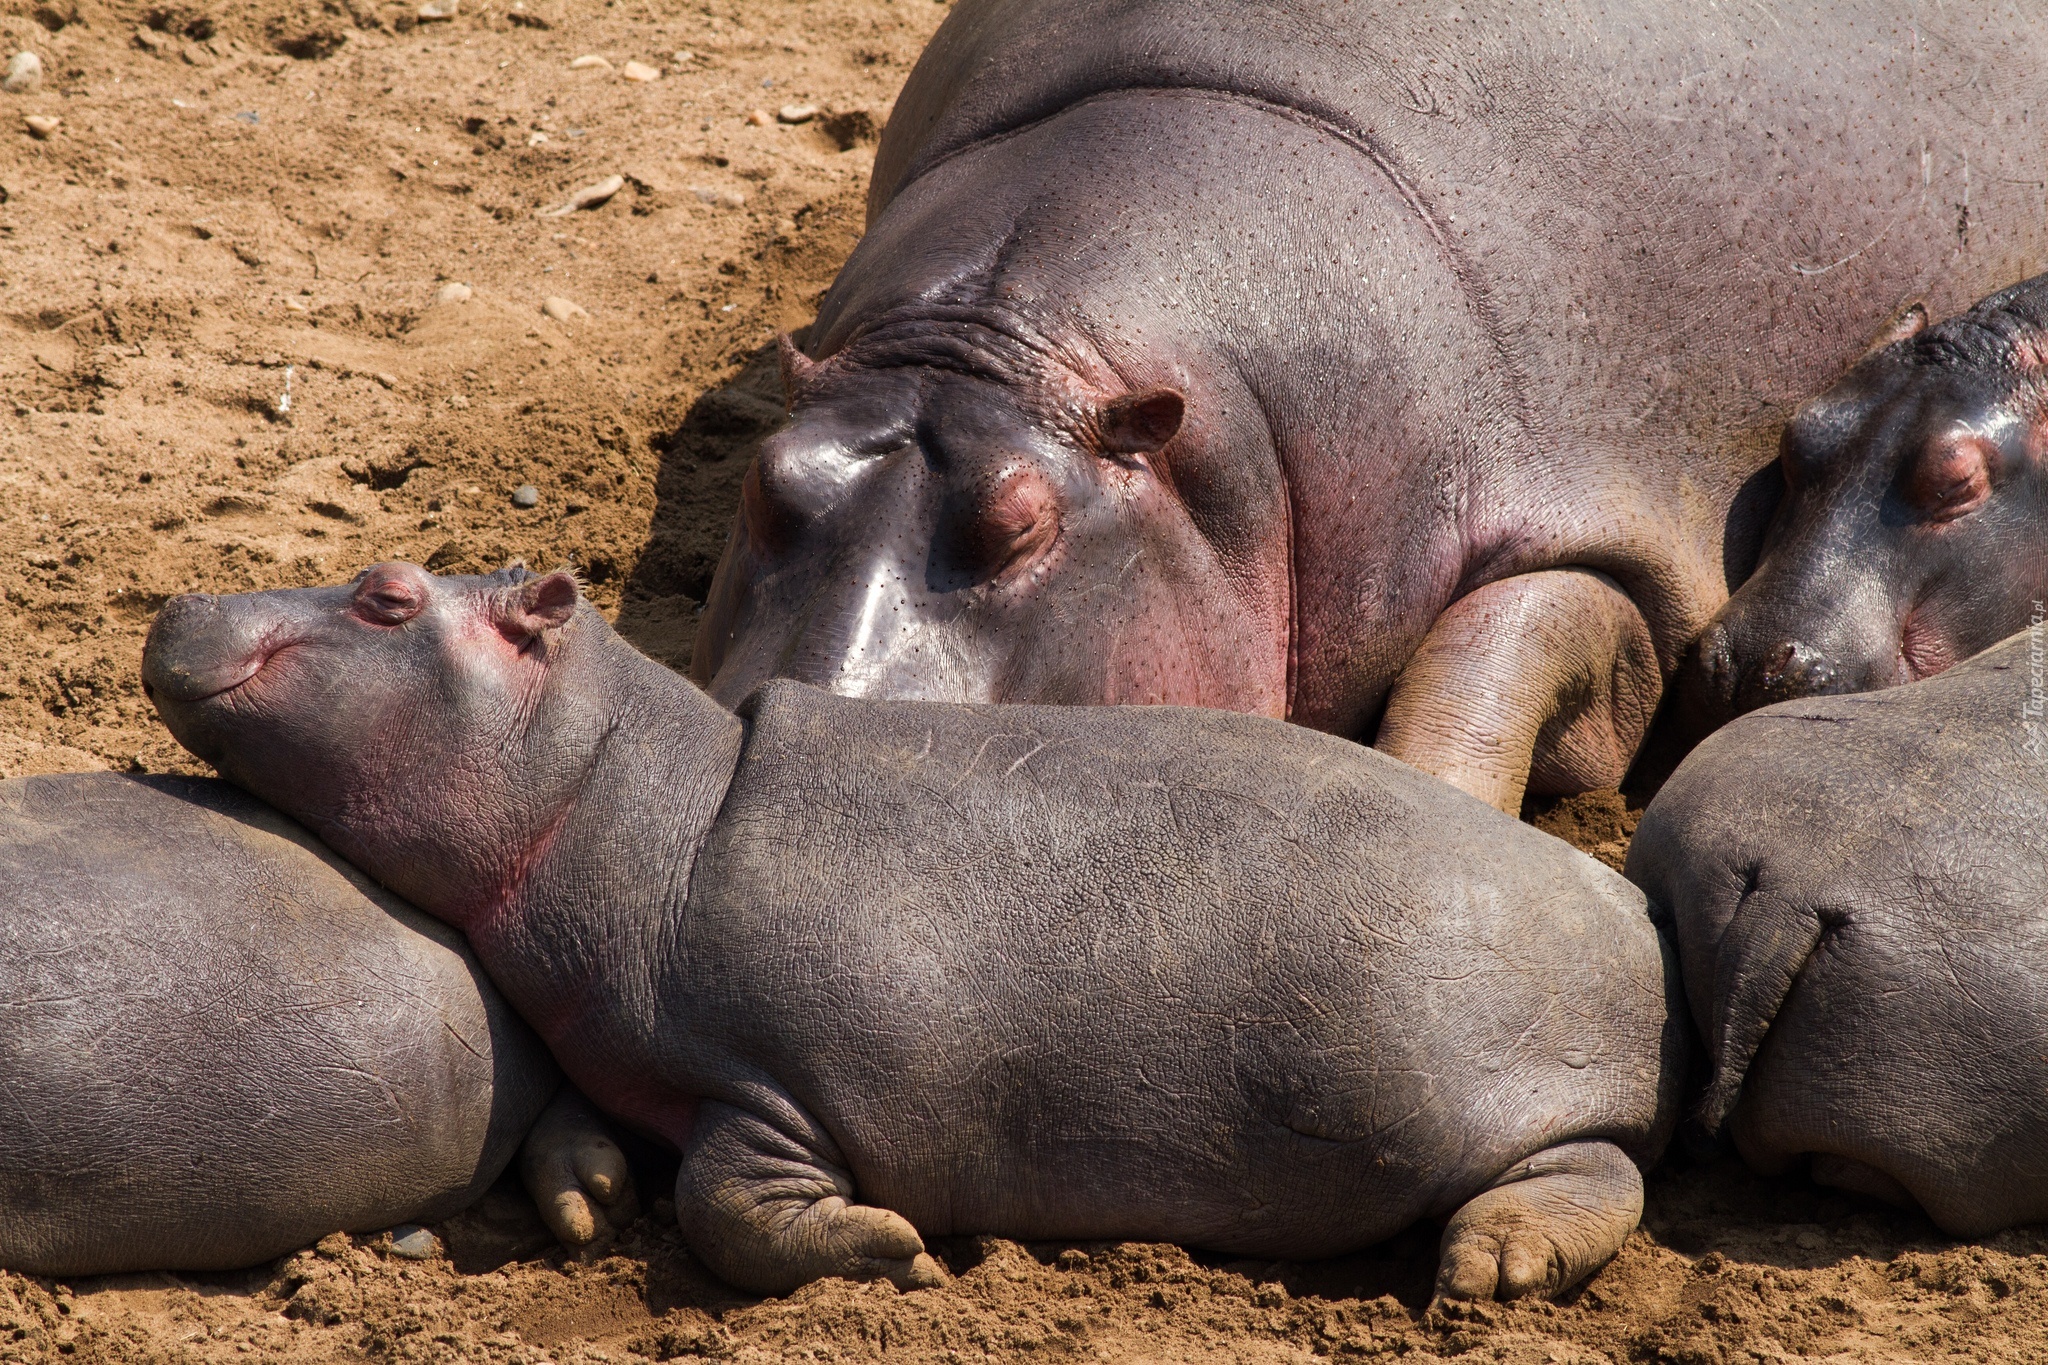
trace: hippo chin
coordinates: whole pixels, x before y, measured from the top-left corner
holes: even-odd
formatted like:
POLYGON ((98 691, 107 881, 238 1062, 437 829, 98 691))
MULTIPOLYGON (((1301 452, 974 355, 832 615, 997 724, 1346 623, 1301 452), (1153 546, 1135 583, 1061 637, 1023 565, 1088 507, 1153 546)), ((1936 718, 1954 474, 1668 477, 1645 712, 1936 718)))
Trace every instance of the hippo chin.
POLYGON ((1841 382, 1801 409, 1783 436, 1781 463, 1787 490, 1755 571, 1705 630, 1678 690, 1691 726, 1702 732, 1756 707, 1797 697, 1874 690, 1930 676, 2023 628, 2048 598, 2048 274, 1991 295, 1960 315, 1928 329, 1925 309, 1910 308, 1841 382))
POLYGON ((268 1259, 332 1233, 442 1217, 464 1207, 503 1171, 560 1080, 543 1047, 489 986, 459 936, 399 902, 318 846, 303 829, 223 782, 91 774, 0 782, 0 1211, 0 1266, 40 1275, 238 1268, 268 1259))
POLYGON ((153 625, 143 665, 160 712, 180 740, 236 781, 296 814, 359 866, 467 933, 496 981, 594 1101, 681 1151, 676 1214, 694 1252, 736 1286, 777 1293, 829 1274, 931 1284, 930 1235, 1162 1239, 1269 1257, 1321 1257, 1371 1243, 1422 1217, 1447 1217, 1438 1293, 1459 1299, 1557 1291, 1612 1256, 1640 1215, 1640 1174, 1668 1136, 1684 1045, 1669 954, 1634 887, 1582 854, 1393 759, 1312 731, 1222 711, 872 703, 778 681, 737 716, 620 641, 564 574, 445 578, 390 563, 343 587, 171 601, 153 625), (185 680, 241 676, 217 693, 185 680))
POLYGON ((728 705, 779 675, 854 695, 978 701, 1178 703, 1246 710, 1369 741, 1498 805, 1616 783, 1631 762, 1671 671, 1752 561, 1773 481, 1752 482, 1793 405, 1839 373, 1859 343, 1911 297, 1955 309, 2048 253, 2048 149, 2025 114, 2048 77, 2048 7, 1930 11, 1911 0, 1815 0, 1793 25, 1765 9, 1624 1, 1597 9, 1496 0, 1437 6, 1346 0, 959 0, 907 82, 877 157, 866 232, 799 347, 785 346, 790 420, 761 448, 698 632, 693 675, 728 705))
POLYGON ((1937 678, 1879 693, 1784 702, 1744 716, 1705 740, 1663 788, 1644 817, 1629 854, 1628 874, 1674 914, 1686 989, 1714 1067, 1698 1116, 1709 1130, 1725 1129, 1752 1167, 1776 1174, 1810 1158, 1814 1179, 1922 1209, 1948 1233, 1971 1237, 2048 1215, 2048 981, 2048 693, 2048 648, 2038 630, 2015 637, 1937 678))

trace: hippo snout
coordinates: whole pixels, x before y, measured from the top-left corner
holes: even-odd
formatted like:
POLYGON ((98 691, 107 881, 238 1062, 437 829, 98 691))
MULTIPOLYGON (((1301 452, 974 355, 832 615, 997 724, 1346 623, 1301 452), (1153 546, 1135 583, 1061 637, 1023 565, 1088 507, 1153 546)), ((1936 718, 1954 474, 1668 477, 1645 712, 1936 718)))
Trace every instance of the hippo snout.
POLYGON ((263 633, 244 611, 235 610, 222 598, 208 594, 185 594, 169 600, 156 616, 146 641, 141 667, 145 692, 156 704, 198 702, 237 686, 256 673, 267 655, 263 633))
POLYGON ((1745 712, 1774 703, 1802 697, 1829 694, 1844 690, 1839 669, 1824 653, 1807 643, 1797 640, 1780 642, 1764 651, 1758 661, 1743 673, 1736 695, 1737 710, 1745 712))

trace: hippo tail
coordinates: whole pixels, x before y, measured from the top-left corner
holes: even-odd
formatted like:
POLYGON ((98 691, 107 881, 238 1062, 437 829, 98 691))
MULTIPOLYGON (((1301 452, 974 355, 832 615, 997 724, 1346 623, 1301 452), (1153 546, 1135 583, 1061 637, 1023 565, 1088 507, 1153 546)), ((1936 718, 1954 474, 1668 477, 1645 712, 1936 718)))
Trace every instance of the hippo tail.
POLYGON ((1712 1070, 1693 1118, 1709 1134, 1719 1136, 1736 1104, 1747 1073, 1801 971, 1820 943, 1829 923, 1823 912, 1788 900, 1753 885, 1743 896, 1718 945, 1713 968, 1712 1008, 1706 1031, 1712 1070))

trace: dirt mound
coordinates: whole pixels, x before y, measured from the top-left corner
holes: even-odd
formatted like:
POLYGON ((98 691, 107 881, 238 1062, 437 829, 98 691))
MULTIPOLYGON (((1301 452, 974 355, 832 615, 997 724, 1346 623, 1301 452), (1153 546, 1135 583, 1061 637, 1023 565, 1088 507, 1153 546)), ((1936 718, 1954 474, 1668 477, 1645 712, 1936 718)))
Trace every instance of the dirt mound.
MULTIPOLYGON (((899 82, 945 8, 919 0, 755 0, 658 7, 641 0, 434 0, 425 7, 368 0, 0 0, 0 40, 42 56, 42 88, 0 97, 0 640, 0 773, 192 766, 150 717, 135 672, 146 621, 169 593, 334 581, 379 558, 408 557, 444 570, 572 563, 631 639, 680 665, 730 518, 747 445, 780 411, 771 337, 801 323, 857 236, 874 139, 899 82), (619 184, 597 207, 541 216, 616 175, 619 184), (779 122, 782 105, 817 107, 807 122, 779 122), (46 138, 28 132, 29 114, 62 121, 46 138), (629 81, 629 59, 661 74, 629 81)), ((508 1188, 441 1230, 450 1258, 398 1259, 385 1236, 343 1237, 249 1274, 55 1282, 0 1274, 0 1361, 632 1361, 641 1359, 1282 1361, 1316 1357, 1659 1361, 2018 1359, 2048 1355, 2048 1244, 2032 1230, 1956 1247, 1923 1221, 1811 1186, 1678 1159, 1652 1177, 1646 1223, 1615 1262, 1565 1303, 1487 1308, 1446 1323, 1421 1321, 1436 1250, 1427 1227, 1362 1256, 1310 1266, 1231 1262, 1159 1246, 1028 1246, 982 1238, 940 1245, 953 1283, 916 1294, 829 1281, 777 1302, 731 1294, 684 1253, 662 1203, 593 1265, 546 1254, 530 1204, 508 1188)), ((1531 806, 1535 822, 1618 864, 1636 813, 1611 793, 1531 806)), ((662 1159, 642 1153, 649 1195, 667 1183, 662 1159)))

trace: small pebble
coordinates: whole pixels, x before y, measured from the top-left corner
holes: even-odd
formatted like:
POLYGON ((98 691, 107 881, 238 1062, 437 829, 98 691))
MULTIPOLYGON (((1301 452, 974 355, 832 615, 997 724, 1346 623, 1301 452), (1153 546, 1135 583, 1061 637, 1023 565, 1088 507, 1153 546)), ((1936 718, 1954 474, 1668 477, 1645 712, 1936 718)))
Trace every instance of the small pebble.
POLYGON ((750 125, 763 127, 770 126, 773 122, 772 116, 764 109, 757 108, 748 114, 745 121, 750 125))
POLYGON ((40 115, 28 115, 24 121, 28 132, 39 140, 47 139, 56 133, 62 125, 62 119, 56 116, 40 115))
POLYGON ((455 18, 458 12, 459 0, 430 0, 419 6, 416 14, 421 22, 449 21, 455 18))
POLYGON ((398 386, 398 381, 396 377, 386 372, 373 372, 370 377, 385 389, 394 391, 398 386))
POLYGON ((526 145, 533 147, 544 145, 548 140, 547 133, 539 131, 535 131, 530 134, 526 145))
POLYGON ((415 1225, 402 1225, 393 1229, 391 1233, 391 1253, 403 1258, 417 1260, 429 1260, 438 1257, 442 1250, 440 1240, 428 1229, 415 1225))
POLYGON ((465 410, 469 408, 470 402, 466 395, 457 394, 449 396, 448 401, 449 407, 460 410, 465 410))
POLYGON ((733 208, 744 207, 747 201, 743 193, 733 190, 720 190, 700 186, 692 188, 692 193, 701 201, 707 204, 720 205, 733 208))
POLYGON ((541 216, 558 217, 580 210, 595 209, 608 201, 624 188, 625 182, 623 176, 615 174, 575 192, 563 205, 551 210, 544 210, 541 216))
POLYGON ((690 63, 695 60, 695 54, 687 50, 681 50, 672 54, 672 60, 678 66, 690 63))
POLYGON ((539 491, 535 486, 529 484, 520 486, 511 493, 511 501, 516 508, 529 509, 536 507, 540 499, 539 491))
POLYGON ((638 82, 650 82, 660 79, 661 73, 658 68, 636 61, 629 60, 624 64, 621 74, 625 79, 638 82))
POLYGON ((473 296, 473 289, 465 283, 451 281, 442 285, 437 291, 434 297, 434 304, 458 304, 466 302, 473 296))
POLYGON ((572 301, 559 296, 549 296, 543 300, 542 311, 544 315, 553 320, 564 323, 579 317, 588 317, 587 311, 572 301))
POLYGON ((42 79, 42 62, 36 53, 26 51, 16 53, 8 62, 5 77, 0 79, 0 89, 10 93, 32 93, 40 87, 42 79))
POLYGON ((778 110, 777 117, 784 124, 798 125, 809 122, 816 117, 819 111, 815 105, 805 104, 793 104, 783 106, 778 110))
POLYGON ((571 71, 589 70, 612 70, 612 65, 605 57, 598 55, 584 55, 573 59, 568 66, 571 71))

